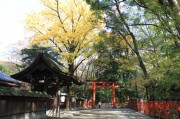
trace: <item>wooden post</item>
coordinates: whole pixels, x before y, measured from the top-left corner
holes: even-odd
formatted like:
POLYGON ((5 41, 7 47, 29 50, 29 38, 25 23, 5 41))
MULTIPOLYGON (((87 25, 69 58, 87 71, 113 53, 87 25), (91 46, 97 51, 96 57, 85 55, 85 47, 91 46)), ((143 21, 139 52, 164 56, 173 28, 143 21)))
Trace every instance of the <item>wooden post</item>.
POLYGON ((84 108, 88 108, 87 107, 88 100, 86 99, 85 98, 84 102, 83 106, 84 104, 84 108))
POLYGON ((94 83, 96 82, 92 83, 93 89, 93 95, 92 104, 92 108, 96 107, 95 106, 96 94, 96 83, 94 83))
POLYGON ((70 109, 70 95, 71 97, 70 90, 70 86, 67 86, 67 90, 66 101, 66 110, 69 111, 70 109))
POLYGON ((113 81, 112 84, 112 96, 113 100, 112 98, 113 108, 116 108, 116 103, 115 90, 115 85, 113 81))
POLYGON ((56 105, 56 117, 57 117, 59 106, 59 97, 57 93, 57 98, 56 102, 57 100, 56 105))
POLYGON ((180 119, 180 101, 176 102, 179 104, 177 105, 178 107, 177 106, 178 114, 178 118, 180 119))
POLYGON ((58 99, 59 109, 59 116, 60 118, 60 114, 61 104, 61 93, 59 89, 58 93, 59 101, 58 99))

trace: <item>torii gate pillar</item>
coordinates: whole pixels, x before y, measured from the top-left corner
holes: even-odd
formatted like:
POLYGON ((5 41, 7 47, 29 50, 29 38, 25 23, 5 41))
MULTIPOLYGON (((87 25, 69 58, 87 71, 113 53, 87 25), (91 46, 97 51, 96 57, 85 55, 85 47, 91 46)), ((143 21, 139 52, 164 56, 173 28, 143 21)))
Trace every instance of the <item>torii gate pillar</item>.
POLYGON ((112 98, 113 108, 116 108, 116 103, 115 90, 115 85, 113 81, 112 86, 112 98))
POLYGON ((93 92, 92 103, 92 107, 94 108, 96 104, 95 105, 96 95, 96 83, 94 83, 92 84, 93 88, 93 92))

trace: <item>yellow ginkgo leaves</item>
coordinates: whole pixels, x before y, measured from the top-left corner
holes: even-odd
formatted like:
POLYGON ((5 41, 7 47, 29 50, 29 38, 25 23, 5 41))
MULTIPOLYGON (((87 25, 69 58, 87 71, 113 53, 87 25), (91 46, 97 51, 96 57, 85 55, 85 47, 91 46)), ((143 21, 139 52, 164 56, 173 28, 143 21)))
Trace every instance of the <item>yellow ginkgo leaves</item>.
MULTIPOLYGON (((90 51, 88 47, 91 47, 93 43, 94 43, 100 39, 98 34, 102 26, 102 22, 101 24, 97 22, 91 22, 96 20, 96 17, 95 17, 90 9, 90 7, 85 1, 81 0, 41 0, 42 3, 45 7, 41 12, 37 13, 33 13, 28 16, 26 20, 26 27, 32 34, 31 44, 49 45, 54 46, 61 52, 63 56, 67 58, 71 58, 72 64, 76 58, 84 53, 87 55, 90 51)), ((84 54, 82 55, 85 56, 84 54)))

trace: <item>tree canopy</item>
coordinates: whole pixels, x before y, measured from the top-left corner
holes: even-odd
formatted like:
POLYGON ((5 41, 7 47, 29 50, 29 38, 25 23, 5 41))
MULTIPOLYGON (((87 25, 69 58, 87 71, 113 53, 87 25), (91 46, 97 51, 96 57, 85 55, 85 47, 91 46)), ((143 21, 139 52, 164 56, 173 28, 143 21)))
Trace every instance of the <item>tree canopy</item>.
POLYGON ((91 56, 92 53, 91 46, 100 39, 98 35, 99 29, 102 25, 97 22, 96 23, 95 15, 93 15, 89 5, 87 5, 85 1, 79 0, 68 0, 64 1, 56 0, 41 0, 42 4, 44 5, 44 9, 40 12, 38 13, 34 12, 30 14, 29 15, 26 20, 26 29, 32 32, 32 36, 30 42, 32 44, 36 44, 48 47, 51 47, 56 51, 60 52, 63 57, 64 61, 68 64, 69 70, 69 72, 73 74, 74 72, 77 68, 86 58, 91 56), (77 62, 78 58, 79 62, 77 62), (76 60, 76 64, 75 63, 76 60))
MULTIPOLYGON (((145 95, 144 89, 146 88, 147 99, 156 99, 169 98, 180 97, 180 95, 175 93, 178 89, 179 85, 179 81, 177 77, 179 77, 179 55, 180 52, 179 47, 180 42, 179 41, 179 26, 180 28, 179 19, 180 14, 179 9, 180 2, 173 0, 167 0, 169 1, 161 0, 154 1, 148 0, 95 0, 93 1, 89 0, 85 0, 90 4, 92 9, 96 12, 100 19, 104 20, 107 29, 111 30, 114 34, 124 40, 127 46, 127 49, 129 49, 133 52, 131 56, 137 59, 132 61, 136 66, 133 80, 128 80, 129 84, 127 87, 135 91, 139 91, 138 95, 143 98, 145 95), (141 80, 145 78, 147 80, 141 80), (100 14, 105 14, 103 16, 100 14)), ((130 64, 130 59, 127 64, 130 64)), ((121 51, 125 51, 122 48, 121 51)), ((130 56, 127 53, 126 56, 130 56)), ((106 45, 109 46, 109 44, 106 45)))

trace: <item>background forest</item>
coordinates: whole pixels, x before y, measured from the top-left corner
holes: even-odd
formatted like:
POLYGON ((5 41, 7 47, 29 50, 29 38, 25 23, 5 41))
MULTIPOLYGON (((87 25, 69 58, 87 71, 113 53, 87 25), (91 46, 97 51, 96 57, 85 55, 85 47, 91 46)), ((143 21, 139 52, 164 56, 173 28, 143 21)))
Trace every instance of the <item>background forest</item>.
MULTIPOLYGON (((117 81, 115 82, 121 86, 117 90, 116 96, 121 100, 129 98, 137 99, 142 98, 150 100, 176 99, 180 98, 180 32, 180 2, 177 0, 99 0, 67 0, 62 2, 61 0, 40 0, 44 6, 43 10, 39 12, 33 12, 28 15, 25 21, 25 26, 27 30, 31 35, 29 38, 30 47, 23 49, 20 51, 16 51, 16 57, 21 60, 17 62, 11 62, 11 66, 6 63, 0 63, 0 71, 10 75, 19 71, 25 68, 32 62, 39 51, 43 51, 59 62, 64 68, 63 70, 73 75, 75 75, 84 82, 88 80, 94 80, 117 81)), ((91 93, 88 89, 88 84, 85 84, 80 87, 71 87, 72 93, 73 93, 84 98, 91 98, 91 93)), ((110 90, 98 90, 98 98, 107 101, 111 99, 110 90)))

